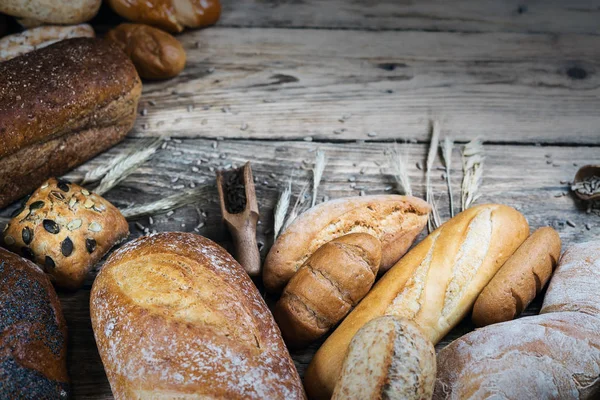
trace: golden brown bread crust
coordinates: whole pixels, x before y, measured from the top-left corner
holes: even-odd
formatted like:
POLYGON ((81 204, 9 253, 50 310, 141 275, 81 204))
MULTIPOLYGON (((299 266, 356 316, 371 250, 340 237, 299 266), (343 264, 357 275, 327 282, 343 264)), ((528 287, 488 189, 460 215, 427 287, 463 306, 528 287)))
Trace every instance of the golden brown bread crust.
POLYGON ((183 31, 185 27, 193 28, 197 28, 209 26, 214 24, 218 21, 221 11, 221 5, 219 0, 108 0, 109 4, 116 13, 131 21, 156 26, 167 31, 176 33, 183 31))
POLYGON ((129 243, 113 253, 94 282, 90 302, 90 309, 95 338, 115 399, 145 398, 181 398, 188 396, 230 399, 305 398, 299 377, 270 312, 260 294, 241 266, 223 249, 212 241, 194 234, 172 232, 143 237, 129 243))
POLYGON ((177 75, 184 69, 186 60, 186 54, 180 42, 173 36, 159 29, 143 24, 133 24, 125 23, 118 26, 107 33, 106 38, 119 46, 131 59, 141 77, 148 79, 166 79, 171 78, 177 75))
POLYGON ((352 337, 368 321, 382 315, 392 315, 414 321, 434 345, 457 324, 470 310, 478 295, 498 270, 528 236, 529 228, 526 219, 511 207, 494 204, 473 207, 459 214, 441 226, 415 247, 385 274, 368 294, 328 338, 315 355, 305 374, 306 391, 312 399, 330 398, 340 372, 343 356, 352 337))
POLYGON ((24 394, 33 399, 49 398, 66 399, 69 389, 66 361, 67 351, 67 329, 58 298, 47 276, 34 264, 4 249, 0 250, 0 399, 21 398, 24 394))
POLYGON ((382 259, 380 267, 380 273, 387 271, 410 247, 427 222, 430 206, 423 200, 410 196, 388 195, 367 196, 343 198, 320 204, 299 216, 294 221, 275 242, 265 260, 263 271, 263 279, 266 289, 272 292, 280 292, 308 257, 322 245, 338 237, 351 233, 362 232, 370 234, 382 242, 382 259))
POLYGON ((77 38, 62 41, 42 49, 25 54, 0 64, 0 161, 4 178, 0 183, 0 208, 40 185, 49 176, 57 176, 122 139, 135 121, 137 104, 141 91, 141 82, 133 65, 126 55, 113 44, 97 39, 77 38), (37 158, 45 158, 51 162, 42 164, 42 169, 29 169, 34 173, 26 175, 18 171, 22 168, 30 168, 27 163, 36 164, 37 158), (78 143, 80 154, 62 146, 79 141, 76 134, 86 141, 78 143), (43 152, 57 150, 59 154, 47 154, 43 152), (19 160, 21 164, 16 169, 19 160))
POLYGON ((59 288, 76 289, 82 286, 87 274, 92 268, 114 245, 127 237, 129 232, 127 222, 118 209, 100 196, 74 184, 52 178, 35 191, 18 213, 10 220, 3 235, 4 246, 19 254, 34 261, 44 269, 59 288))
POLYGON ((345 316, 369 291, 375 280, 381 259, 381 242, 376 238, 366 233, 355 233, 340 237, 323 245, 309 258, 288 283, 275 307, 273 314, 280 328, 284 339, 289 347, 298 348, 315 340, 327 332, 345 316))
POLYGON ((480 327, 514 319, 519 316, 541 291, 549 280, 560 256, 561 248, 561 241, 557 232, 549 227, 544 227, 535 231, 517 250, 506 262, 477 298, 473 308, 472 319, 476 326, 480 327))

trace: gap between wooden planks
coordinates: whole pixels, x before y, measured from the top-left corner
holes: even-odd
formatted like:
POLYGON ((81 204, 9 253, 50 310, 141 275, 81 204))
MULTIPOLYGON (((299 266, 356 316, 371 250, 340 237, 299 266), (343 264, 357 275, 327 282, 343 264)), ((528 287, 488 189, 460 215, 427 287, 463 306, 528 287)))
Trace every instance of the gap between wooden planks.
MULTIPOLYGON (((120 207, 134 202, 143 203, 174 193, 176 185, 213 184, 214 174, 210 169, 252 161, 262 222, 259 226, 259 241, 264 242, 263 257, 270 245, 272 236, 264 233, 272 229, 272 211, 280 189, 293 177, 295 194, 299 193, 299 184, 310 177, 309 169, 317 147, 325 150, 329 160, 323 176, 319 199, 324 195, 334 198, 359 194, 358 190, 351 188, 349 183, 354 183, 368 194, 383 193, 393 182, 384 152, 390 149, 390 143, 308 143, 300 141, 218 141, 203 139, 183 139, 180 143, 170 140, 168 148, 159 151, 154 158, 105 196, 120 207), (197 165, 198 158, 208 160, 197 165), (177 176, 177 182, 170 183, 177 176)), ((600 238, 600 216, 586 214, 581 205, 570 195, 554 197, 568 191, 568 186, 559 182, 571 180, 577 168, 573 163, 581 165, 598 161, 598 147, 523 146, 519 145, 485 145, 486 155, 482 197, 477 203, 496 202, 514 206, 523 212, 533 229, 545 225, 553 226, 559 231, 565 247, 570 244, 600 238), (568 219, 575 227, 565 224, 568 219), (585 224, 590 224, 590 230, 585 229, 585 224)), ((69 366, 75 399, 107 399, 112 397, 94 341, 89 316, 89 291, 94 277, 89 277, 85 288, 75 293, 61 293, 60 298, 69 329, 69 366)), ((158 231, 192 231, 199 219, 193 206, 177 210, 172 216, 154 215, 152 226, 145 217, 138 222, 158 231)), ((208 214, 200 233, 228 247, 229 238, 220 220, 216 192, 198 206, 208 214)), ((416 168, 416 162, 424 165, 427 144, 407 144, 400 147, 401 153, 405 148, 415 195, 424 196, 424 173, 416 168)), ((75 170, 69 176, 75 180, 88 170, 106 162, 109 158, 135 144, 140 139, 130 138, 123 143, 75 170)), ((449 217, 445 182, 440 178, 443 171, 437 171, 433 176, 434 191, 444 221, 449 217)), ((292 354, 301 375, 318 347, 318 343, 304 350, 292 354)), ((452 175, 457 204, 460 191, 460 157, 458 146, 453 153, 452 175)), ((465 321, 445 338, 438 348, 471 329, 469 322, 465 321)), ((132 222, 130 226, 132 238, 142 235, 132 222)), ((539 301, 528 309, 527 313, 538 313, 539 301)), ((7 215, 11 210, 4 210, 2 214, 7 215)), ((442 166, 439 158, 435 166, 442 166)))
POLYGON ((215 137, 280 140, 311 138, 315 140, 342 141, 361 139, 395 140, 401 138, 428 140, 430 118, 441 119, 443 130, 463 141, 480 136, 491 142, 566 144, 600 144, 600 39, 600 35, 489 33, 328 31, 314 30, 213 28, 179 35, 188 55, 188 65, 180 76, 166 82, 146 82, 140 107, 147 110, 147 115, 138 117, 132 136, 156 136, 164 133, 184 137, 215 137))

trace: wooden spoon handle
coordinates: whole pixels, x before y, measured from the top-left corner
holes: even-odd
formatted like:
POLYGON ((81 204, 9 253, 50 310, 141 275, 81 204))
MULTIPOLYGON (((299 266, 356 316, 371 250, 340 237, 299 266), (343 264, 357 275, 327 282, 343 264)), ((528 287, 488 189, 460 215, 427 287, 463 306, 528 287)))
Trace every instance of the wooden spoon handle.
POLYGON ((230 230, 234 244, 235 253, 235 258, 242 266, 251 277, 255 277, 260 274, 261 266, 260 256, 256 239, 256 222, 257 218, 250 218, 241 229, 230 229, 230 230))

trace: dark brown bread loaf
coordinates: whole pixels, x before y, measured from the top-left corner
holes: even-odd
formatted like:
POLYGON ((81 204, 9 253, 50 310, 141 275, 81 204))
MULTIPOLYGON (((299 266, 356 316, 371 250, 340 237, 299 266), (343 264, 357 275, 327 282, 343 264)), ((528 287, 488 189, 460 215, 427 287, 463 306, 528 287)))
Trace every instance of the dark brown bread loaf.
POLYGON ((58 298, 47 276, 34 264, 4 249, 0 249, 0 399, 26 398, 31 399, 63 399, 68 397, 68 378, 66 365, 67 339, 67 329, 58 298))
POLYGON ((3 207, 33 190, 49 177, 62 174, 122 140, 135 121, 137 104, 141 91, 141 82, 135 68, 127 56, 114 45, 98 39, 78 38, 62 41, 42 49, 25 54, 0 64, 0 207, 3 207))

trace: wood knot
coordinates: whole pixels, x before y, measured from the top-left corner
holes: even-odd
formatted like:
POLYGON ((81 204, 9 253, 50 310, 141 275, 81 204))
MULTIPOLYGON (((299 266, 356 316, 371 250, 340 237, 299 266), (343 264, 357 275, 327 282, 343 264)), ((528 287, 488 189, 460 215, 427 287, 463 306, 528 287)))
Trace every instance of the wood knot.
POLYGON ((578 66, 574 66, 567 69, 566 74, 572 79, 577 80, 581 80, 586 78, 588 74, 586 70, 578 66))
POLYGON ((388 71, 393 71, 397 68, 402 68, 407 67, 407 65, 403 63, 380 63, 376 65, 379 68, 388 71))

